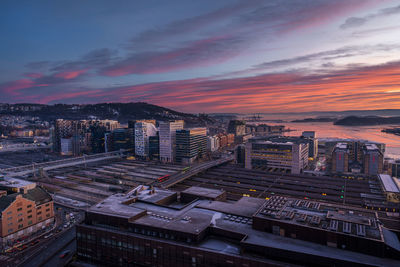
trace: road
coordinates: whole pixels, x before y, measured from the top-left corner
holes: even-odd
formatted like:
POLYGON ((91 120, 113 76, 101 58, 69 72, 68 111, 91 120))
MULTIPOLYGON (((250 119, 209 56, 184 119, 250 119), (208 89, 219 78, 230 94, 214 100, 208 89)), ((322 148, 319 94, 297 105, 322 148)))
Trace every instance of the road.
POLYGON ((76 242, 75 238, 76 232, 76 227, 73 227, 68 230, 59 236, 53 238, 52 242, 50 242, 45 245, 38 248, 38 254, 37 254, 30 258, 25 260, 24 262, 18 265, 22 267, 43 266, 64 266, 62 265, 47 265, 52 263, 61 264, 69 258, 67 257, 64 259, 59 259, 59 255, 65 250, 67 249, 71 250, 71 254, 73 254, 76 248, 76 242))

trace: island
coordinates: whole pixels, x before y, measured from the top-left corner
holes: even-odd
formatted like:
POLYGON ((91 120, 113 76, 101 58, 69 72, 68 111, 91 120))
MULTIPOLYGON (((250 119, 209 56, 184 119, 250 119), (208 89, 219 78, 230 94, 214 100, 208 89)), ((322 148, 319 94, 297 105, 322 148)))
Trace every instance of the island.
POLYGON ((370 116, 361 117, 355 116, 349 116, 342 119, 340 119, 334 122, 335 125, 350 126, 365 126, 374 125, 393 124, 400 124, 400 117, 390 117, 370 116))

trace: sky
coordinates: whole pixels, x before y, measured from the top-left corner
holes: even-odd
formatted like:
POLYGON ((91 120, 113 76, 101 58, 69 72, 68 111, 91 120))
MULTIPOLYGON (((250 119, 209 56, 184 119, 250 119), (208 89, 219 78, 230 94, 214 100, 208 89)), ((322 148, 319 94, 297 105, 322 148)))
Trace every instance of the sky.
POLYGON ((113 102, 146 102, 185 112, 262 113, 384 109, 400 108, 400 1, 370 0, 214 0, 149 0, 143 1, 117 0, 113 1, 99 0, 44 0, 30 1, 1 0, 0 8, 0 103, 40 103, 44 104, 67 103, 79 104, 113 102))

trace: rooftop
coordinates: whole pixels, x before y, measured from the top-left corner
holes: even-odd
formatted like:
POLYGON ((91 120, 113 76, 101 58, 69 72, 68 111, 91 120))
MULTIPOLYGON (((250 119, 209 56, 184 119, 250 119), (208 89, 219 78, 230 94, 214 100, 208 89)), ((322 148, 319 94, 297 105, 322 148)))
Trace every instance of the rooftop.
POLYGON ((256 215, 257 217, 266 218, 273 220, 281 221, 285 223, 303 226, 303 227, 319 229, 325 231, 337 232, 346 235, 350 235, 383 241, 383 237, 378 226, 377 217, 375 212, 361 211, 345 207, 341 207, 331 204, 327 204, 313 201, 282 197, 278 196, 273 196, 265 203, 256 215))
POLYGON ((390 175, 384 174, 379 174, 379 178, 382 184, 385 191, 385 192, 396 193, 400 193, 400 191, 394 180, 390 175))
POLYGON ((216 189, 206 188, 202 187, 192 186, 193 187, 189 187, 180 193, 184 193, 201 197, 210 198, 214 198, 212 199, 219 197, 223 192, 223 191, 216 189))
MULTIPOLYGON (((235 202, 230 202, 203 200, 197 200, 181 206, 171 205, 160 205, 147 200, 155 197, 148 194, 152 188, 140 185, 126 194, 118 194, 111 196, 100 203, 90 208, 89 212, 102 214, 125 218, 137 228, 143 226, 174 232, 178 232, 198 236, 210 229, 212 233, 216 229, 226 237, 208 235, 196 245, 197 246, 230 254, 241 254, 241 245, 256 245, 271 248, 271 251, 289 251, 302 254, 310 254, 330 258, 334 257, 349 261, 367 264, 379 265, 384 261, 387 267, 395 261, 375 257, 364 254, 344 250, 302 240, 279 236, 253 229, 253 219, 258 217, 281 221, 302 226, 308 228, 313 228, 357 237, 370 239, 380 242, 385 242, 386 236, 390 237, 392 247, 400 246, 397 238, 389 233, 384 237, 374 212, 319 202, 275 196, 267 200, 249 197, 243 197, 235 202), (233 245, 229 239, 236 239, 233 245)), ((197 187, 193 187, 188 192, 207 194, 214 192, 207 190, 201 190, 197 187)), ((160 197, 171 195, 160 189, 155 188, 155 192, 159 192, 160 197)), ((158 231, 151 234, 157 238, 168 238, 164 236, 158 236, 158 231)))

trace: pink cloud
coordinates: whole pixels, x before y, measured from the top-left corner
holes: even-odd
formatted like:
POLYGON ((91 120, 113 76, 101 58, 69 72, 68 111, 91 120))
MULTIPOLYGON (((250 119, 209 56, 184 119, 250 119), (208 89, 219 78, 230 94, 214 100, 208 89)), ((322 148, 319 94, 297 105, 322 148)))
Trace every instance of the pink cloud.
POLYGON ((88 70, 86 69, 82 69, 84 70, 80 70, 68 71, 56 73, 54 76, 60 78, 62 78, 68 80, 73 79, 87 72, 88 70))

